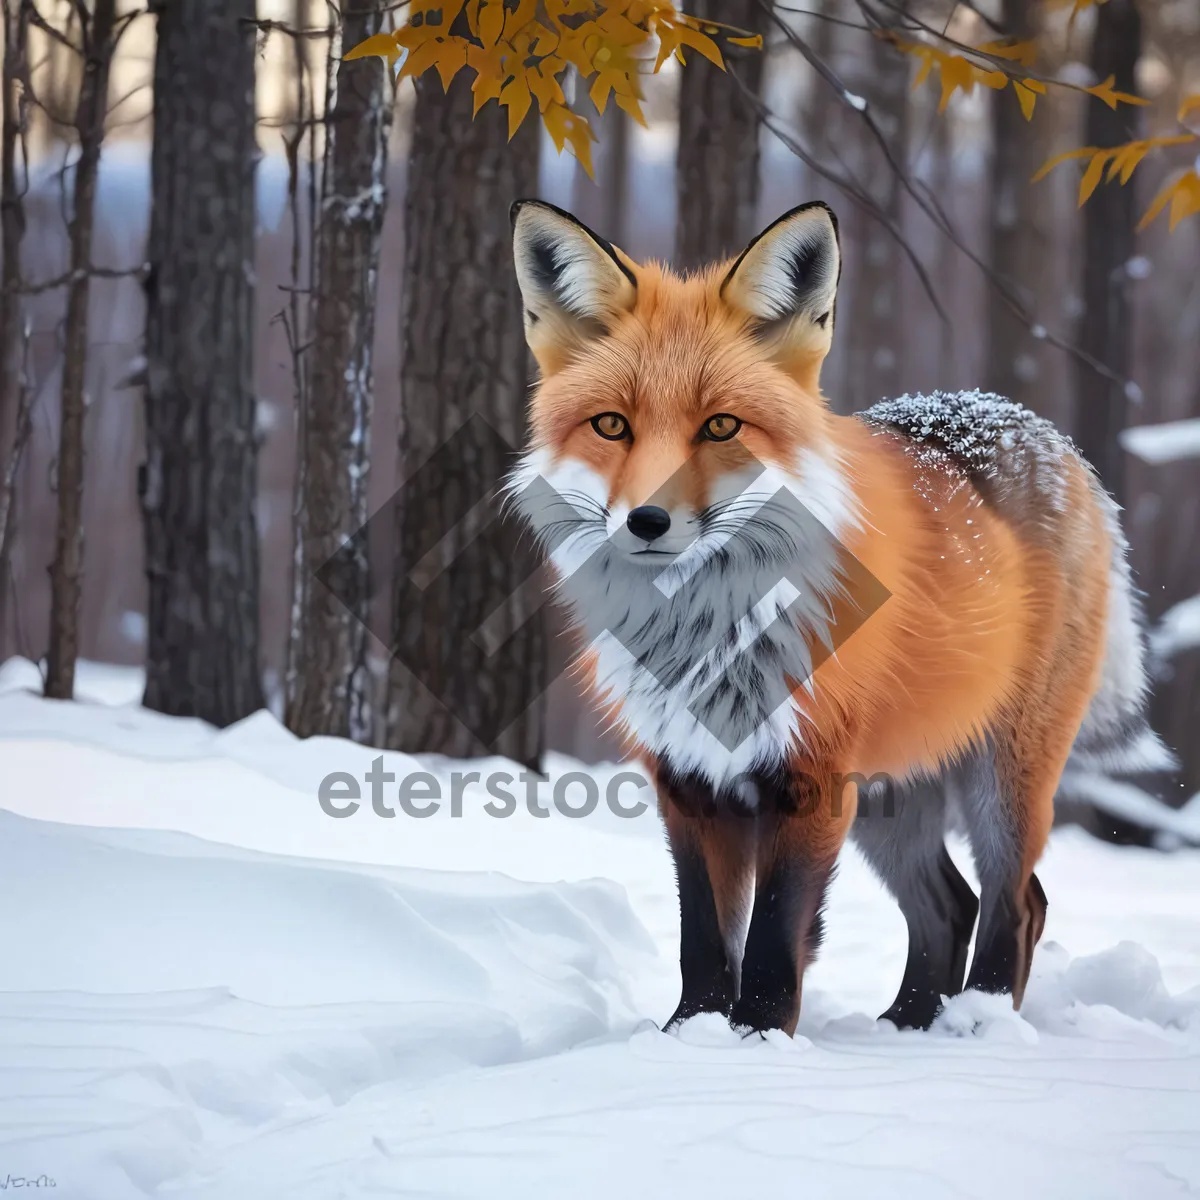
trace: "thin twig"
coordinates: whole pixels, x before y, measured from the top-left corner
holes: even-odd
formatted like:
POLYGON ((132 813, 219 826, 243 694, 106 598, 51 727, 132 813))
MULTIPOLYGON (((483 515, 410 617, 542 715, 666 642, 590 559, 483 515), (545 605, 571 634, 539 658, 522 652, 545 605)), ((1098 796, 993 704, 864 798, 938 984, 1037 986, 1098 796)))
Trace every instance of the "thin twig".
POLYGON ((111 268, 92 266, 65 273, 55 278, 37 283, 23 284, 15 290, 24 295, 36 295, 57 289, 87 277, 105 279, 135 278, 140 279, 145 277, 149 269, 149 263, 143 263, 137 266, 126 268, 111 268))
MULTIPOLYGON (((833 90, 842 104, 853 112, 865 125, 900 184, 939 231, 979 269, 1007 307, 1032 335, 1084 362, 1103 377, 1124 385, 1127 381, 1077 345, 1052 333, 1033 316, 1005 280, 962 239, 942 211, 917 189, 903 165, 898 161, 888 140, 865 103, 845 86, 834 70, 815 53, 805 40, 780 17, 766 0, 757 0, 771 20, 783 30, 788 40, 833 90)), ((916 266, 915 256, 891 221, 872 201, 865 209, 886 227, 916 266)), ((918 267, 921 281, 940 315, 947 320, 945 313, 932 294, 932 285, 923 269, 918 267)), ((846 181, 830 179, 861 205, 861 189, 846 189, 846 181)), ((880 0, 891 7, 893 0, 880 0)), ((806 163, 811 160, 801 155, 806 163)))

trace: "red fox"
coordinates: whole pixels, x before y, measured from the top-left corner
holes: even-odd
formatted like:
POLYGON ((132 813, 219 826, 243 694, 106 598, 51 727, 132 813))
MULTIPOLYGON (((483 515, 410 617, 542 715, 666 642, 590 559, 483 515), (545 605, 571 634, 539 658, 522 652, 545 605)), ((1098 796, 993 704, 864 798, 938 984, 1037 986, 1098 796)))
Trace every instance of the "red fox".
POLYGON ((963 989, 971 931, 980 926, 966 986, 1022 998, 1048 903, 1033 869, 1048 839, 1057 784, 1069 755, 1110 757, 1135 744, 1157 746, 1144 723, 1143 633, 1115 505, 1067 438, 1034 414, 995 396, 971 393, 891 399, 855 417, 834 416, 821 395, 818 376, 833 337, 841 252, 835 215, 822 203, 800 205, 766 228, 737 259, 684 278, 655 263, 640 265, 568 214, 537 200, 513 205, 514 251, 529 344, 541 371, 530 409, 530 444, 507 486, 545 548, 583 650, 581 668, 598 705, 652 769, 677 874, 681 920, 682 997, 668 1027, 701 1011, 723 1012, 736 1028, 795 1032, 804 972, 821 942, 823 901, 840 848, 849 833, 900 905, 909 930, 908 966, 887 1017, 901 1027, 928 1027, 943 999, 963 989), (947 854, 943 833, 952 819, 966 828, 981 883, 979 901, 947 854), (899 781, 882 807, 878 779, 899 781))

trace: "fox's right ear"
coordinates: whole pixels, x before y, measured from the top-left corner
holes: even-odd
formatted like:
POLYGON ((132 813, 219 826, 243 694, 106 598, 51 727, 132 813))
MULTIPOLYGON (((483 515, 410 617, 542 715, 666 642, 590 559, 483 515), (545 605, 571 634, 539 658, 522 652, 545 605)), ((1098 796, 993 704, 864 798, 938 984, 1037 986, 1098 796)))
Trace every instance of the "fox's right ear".
POLYGON ((756 237, 731 267, 721 285, 721 296, 727 304, 750 320, 751 328, 773 357, 811 390, 818 388, 820 366, 831 346, 836 295, 841 269, 840 245, 837 222, 832 210, 822 202, 811 202, 789 211, 756 237))
POLYGON ((514 235, 514 261, 523 302, 526 339, 544 374, 550 374, 562 367, 583 344, 607 332, 618 317, 635 305, 638 284, 629 259, 604 239, 593 233, 568 213, 538 200, 519 200, 512 205, 511 213, 514 235))

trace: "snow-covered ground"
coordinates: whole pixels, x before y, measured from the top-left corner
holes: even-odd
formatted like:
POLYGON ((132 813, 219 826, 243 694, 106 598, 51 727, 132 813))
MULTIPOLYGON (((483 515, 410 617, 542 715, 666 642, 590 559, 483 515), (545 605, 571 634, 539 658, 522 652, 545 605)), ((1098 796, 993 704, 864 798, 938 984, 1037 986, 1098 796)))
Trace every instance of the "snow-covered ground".
MULTIPOLYGON (((500 760, 458 765, 383 754, 386 772, 434 771, 447 797, 438 813, 420 820, 397 810, 395 782, 383 786, 396 818, 377 817, 364 782, 359 811, 338 820, 322 812, 317 791, 331 771, 362 777, 379 753, 327 738, 299 743, 264 713, 225 732, 139 710, 136 674, 88 666, 75 705, 37 699, 35 669, 15 660, 0 669, 0 1191, 41 1184, 63 1198, 187 1197, 196 1200, 331 1200, 335 1197, 750 1197, 770 1188, 809 1197, 1160 1197, 1200 1192, 1200 855, 1110 848, 1073 831, 1057 832, 1039 872, 1051 901, 1023 1015, 979 995, 957 998, 930 1033, 901 1033, 875 1022, 902 974, 903 922, 858 858, 847 853, 832 895, 825 950, 808 978, 799 1036, 740 1040, 720 1020, 695 1019, 674 1037, 656 1031, 678 995, 673 872, 652 810, 628 819, 600 807, 582 820, 554 812, 551 782, 538 792, 551 815, 530 815, 520 782, 513 816, 488 816, 482 783, 463 788, 460 817, 450 814, 451 772, 506 770, 500 760)), ((618 768, 593 769, 601 793, 618 768)), ((554 778, 579 767, 558 759, 554 778)))

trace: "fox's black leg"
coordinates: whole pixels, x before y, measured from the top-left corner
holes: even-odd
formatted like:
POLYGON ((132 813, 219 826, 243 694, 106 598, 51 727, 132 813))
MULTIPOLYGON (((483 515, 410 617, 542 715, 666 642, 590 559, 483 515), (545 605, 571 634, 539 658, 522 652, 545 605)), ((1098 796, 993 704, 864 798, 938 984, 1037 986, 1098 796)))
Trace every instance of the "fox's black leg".
POLYGON ((740 993, 729 1015, 733 1026, 758 1031, 778 1028, 793 1033, 799 1014, 803 971, 820 945, 823 929, 820 911, 831 870, 817 870, 800 854, 780 853, 758 885, 743 959, 740 993))
POLYGON ((754 822, 729 799, 716 797, 708 786, 694 776, 682 777, 660 773, 661 804, 677 875, 681 926, 680 959, 682 986, 680 1002, 665 1026, 671 1027, 700 1012, 718 1012, 728 1016, 737 994, 742 942, 750 892, 753 888, 754 822))
POLYGON ((731 1025, 752 1030, 782 1029, 791 1035, 799 1017, 803 974, 819 947, 823 930, 821 910, 846 824, 833 816, 829 798, 814 785, 806 785, 794 778, 759 778, 759 805, 756 818, 758 848, 755 899, 745 946, 739 994, 730 1015, 731 1025))
POLYGON ((928 1028, 941 1008, 942 997, 956 994, 962 989, 970 940, 978 909, 976 897, 951 860, 944 844, 945 814, 944 782, 940 779, 892 787, 887 791, 861 795, 851 835, 880 879, 896 899, 908 926, 908 955, 903 979, 894 1002, 882 1016, 902 1028, 928 1028))
POLYGON ((1019 1006, 1030 971, 1034 950, 1044 928, 1047 906, 1046 896, 1036 874, 1032 874, 1018 898, 1005 880, 984 887, 984 906, 977 945, 967 986, 987 992, 1014 994, 1014 1003, 1019 1006))
POLYGON ((964 795, 963 809, 969 828, 981 889, 980 927, 966 987, 987 992, 1012 994, 1015 1007, 1020 1006, 1030 971, 1034 950, 1045 925, 1047 899, 1039 881, 1031 868, 1044 843, 1044 832, 1039 832, 1023 811, 1031 798, 1022 792, 1011 749, 1003 743, 975 759, 964 795), (1035 849, 1028 845, 1033 837, 1040 838, 1035 849))

